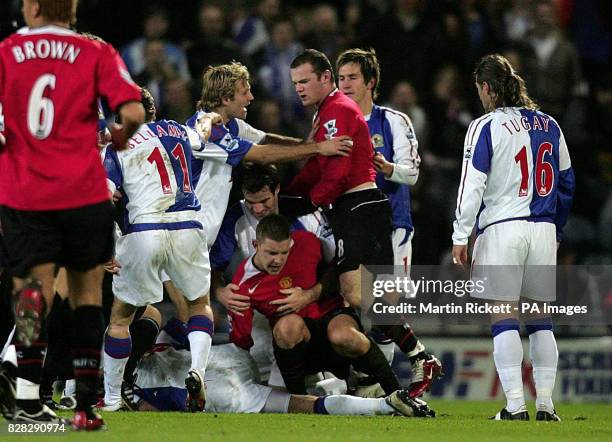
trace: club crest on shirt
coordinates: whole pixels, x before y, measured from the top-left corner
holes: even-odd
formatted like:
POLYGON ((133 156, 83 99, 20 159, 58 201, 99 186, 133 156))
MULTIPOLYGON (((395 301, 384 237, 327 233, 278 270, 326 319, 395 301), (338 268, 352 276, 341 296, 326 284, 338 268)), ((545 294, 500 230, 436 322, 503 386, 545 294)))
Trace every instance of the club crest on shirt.
POLYGON ((281 278, 279 282, 279 285, 281 289, 287 289, 292 287, 293 286, 293 282, 291 277, 289 276, 284 276, 286 277, 281 278))
POLYGON ((325 138, 329 140, 330 139, 331 139, 337 134, 338 130, 336 127, 336 120, 334 119, 326 122, 325 122, 323 126, 326 131, 325 138))
POLYGON ((375 134, 373 134, 371 140, 374 147, 375 148, 379 148, 384 147, 384 139, 382 135, 377 133, 375 134))

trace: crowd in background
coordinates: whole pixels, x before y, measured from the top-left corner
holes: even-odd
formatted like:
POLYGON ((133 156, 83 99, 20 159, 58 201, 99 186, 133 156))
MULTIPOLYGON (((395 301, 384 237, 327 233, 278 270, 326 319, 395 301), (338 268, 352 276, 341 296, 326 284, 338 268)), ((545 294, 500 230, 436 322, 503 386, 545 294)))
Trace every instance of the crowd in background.
MULTIPOLYGON (((612 72, 610 68, 612 4, 605 0, 565 0, 549 1, 521 0, 347 0, 324 2, 304 0, 175 0, 161 1, 81 0, 77 29, 95 33, 122 49, 121 53, 135 81, 150 88, 159 106, 159 117, 184 121, 191 115, 200 92, 202 71, 208 66, 238 60, 249 67, 255 100, 249 108, 248 122, 264 131, 304 137, 308 132, 311 116, 301 105, 289 77, 289 63, 304 47, 323 50, 333 62, 341 51, 350 47, 375 48, 382 68, 380 104, 386 104, 409 115, 414 123, 422 159, 420 179, 412 191, 415 231, 413 264, 440 264, 449 249, 464 138, 469 121, 483 113, 471 76, 476 61, 485 53, 500 52, 508 57, 517 71, 524 77, 530 94, 544 111, 557 119, 565 133, 577 178, 577 191, 562 250, 562 263, 612 263, 612 72)), ((9 10, 0 20, 1 38, 12 32, 12 17, 19 17, 20 0, 5 0, 9 10)))

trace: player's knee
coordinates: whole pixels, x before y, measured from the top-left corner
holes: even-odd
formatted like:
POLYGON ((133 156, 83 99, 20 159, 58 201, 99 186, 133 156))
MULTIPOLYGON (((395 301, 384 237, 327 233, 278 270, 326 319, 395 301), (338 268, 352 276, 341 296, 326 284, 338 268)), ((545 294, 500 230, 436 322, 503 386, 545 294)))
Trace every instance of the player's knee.
POLYGON ((365 336, 353 327, 345 326, 339 327, 330 327, 328 330, 328 339, 335 351, 344 356, 353 357, 366 353, 369 348, 369 342, 365 336))
POLYGON ((127 324, 115 323, 111 322, 108 327, 107 332, 108 335, 115 338, 122 339, 128 338, 130 336, 129 329, 129 323, 127 324))
POLYGON ((289 349, 306 339, 306 326, 303 320, 300 316, 291 314, 283 317, 275 324, 273 331, 274 340, 280 348, 289 349))
POLYGON ((162 316, 160 311, 156 308, 149 304, 146 308, 144 314, 143 312, 142 318, 149 318, 156 322, 159 325, 157 326, 161 325, 162 321, 162 316))

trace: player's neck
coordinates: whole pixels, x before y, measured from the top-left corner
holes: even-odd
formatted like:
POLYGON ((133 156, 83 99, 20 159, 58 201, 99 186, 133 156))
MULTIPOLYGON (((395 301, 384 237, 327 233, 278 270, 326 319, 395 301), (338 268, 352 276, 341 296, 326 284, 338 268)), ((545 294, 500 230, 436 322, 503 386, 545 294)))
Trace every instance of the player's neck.
POLYGON ((42 18, 35 18, 29 26, 30 29, 43 27, 48 26, 55 26, 64 28, 69 29, 70 27, 70 23, 68 22, 56 21, 49 21, 42 18))
POLYGON ((317 103, 317 108, 320 107, 330 94, 337 89, 335 84, 331 84, 325 89, 325 93, 321 100, 317 103))
POLYGON ((224 107, 220 107, 218 108, 212 109, 212 112, 214 112, 220 115, 222 119, 222 124, 227 124, 230 119, 230 118, 227 112, 224 107))
POLYGON ((256 252, 252 259, 252 263, 256 269, 260 271, 261 272, 265 272, 264 267, 265 266, 262 266, 258 259, 258 255, 256 252))
POLYGON ((366 96, 362 101, 358 103, 363 115, 366 116, 370 114, 371 114, 373 106, 373 101, 371 96, 366 96))

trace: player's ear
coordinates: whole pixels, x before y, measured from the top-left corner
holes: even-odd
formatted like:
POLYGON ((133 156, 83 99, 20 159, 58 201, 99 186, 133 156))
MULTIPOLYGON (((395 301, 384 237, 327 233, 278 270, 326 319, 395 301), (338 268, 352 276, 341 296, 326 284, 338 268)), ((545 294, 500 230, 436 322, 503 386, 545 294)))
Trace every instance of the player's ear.
POLYGON ((331 71, 327 70, 325 70, 321 75, 323 83, 324 82, 332 82, 332 75, 331 71))
POLYGON ((366 85, 366 88, 371 91, 373 91, 376 85, 376 81, 373 77, 366 85))
POLYGON ((33 4, 34 15, 35 17, 39 17, 41 14, 41 6, 39 2, 37 1, 36 0, 33 4))
POLYGON ((483 81, 481 87, 486 96, 491 94, 491 89, 489 83, 485 81, 483 81))
POLYGON ((280 184, 278 184, 275 189, 274 191, 274 195, 277 196, 278 196, 278 195, 280 191, 280 184))

